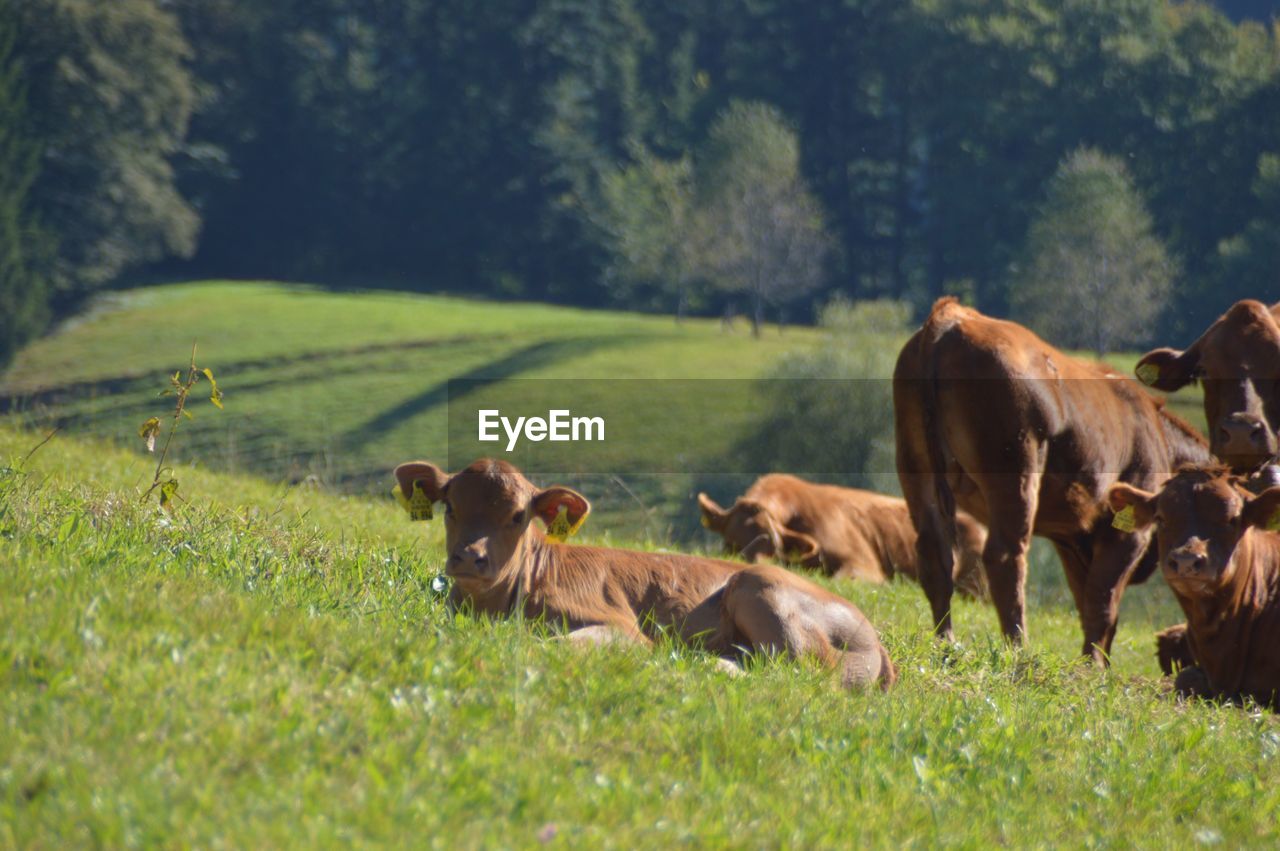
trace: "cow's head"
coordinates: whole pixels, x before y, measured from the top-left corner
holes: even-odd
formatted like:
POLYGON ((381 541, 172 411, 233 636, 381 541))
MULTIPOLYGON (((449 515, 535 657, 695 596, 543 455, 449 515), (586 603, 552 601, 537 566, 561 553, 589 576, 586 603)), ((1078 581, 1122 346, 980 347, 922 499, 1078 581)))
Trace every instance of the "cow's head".
POLYGON ((588 501, 576 491, 561 486, 539 489, 527 480, 517 468, 502 460, 480 459, 452 477, 431 463, 418 461, 401 464, 394 471, 401 492, 407 496, 413 493, 415 483, 432 502, 443 503, 447 553, 446 574, 460 582, 482 586, 494 583, 512 562, 527 555, 528 541, 543 539, 543 533, 532 521, 537 517, 550 527, 563 511, 563 521, 574 527, 591 511, 588 501))
POLYGON ((1113 485, 1108 494, 1109 505, 1116 513, 1132 508, 1135 531, 1156 523, 1160 564, 1170 585, 1186 597, 1209 594, 1230 583, 1236 570, 1234 555, 1242 539, 1254 528, 1265 528, 1273 524, 1280 508, 1280 487, 1273 487, 1254 497, 1243 489, 1227 468, 1187 468, 1179 471, 1154 494, 1123 483, 1113 485))
POLYGON ((1213 453, 1239 473, 1256 468, 1277 453, 1276 429, 1280 424, 1280 326, 1265 304, 1247 299, 1236 303, 1184 352, 1162 347, 1141 357, 1135 371, 1142 381, 1162 391, 1173 392, 1197 379, 1203 384, 1205 413, 1213 453))
POLYGON ((739 556, 750 562, 760 563, 773 559, 813 567, 821 566, 820 549, 816 540, 808 534, 788 528, 762 503, 749 499, 739 499, 726 511, 704 493, 699 493, 698 500, 704 525, 724 538, 725 553, 739 556))

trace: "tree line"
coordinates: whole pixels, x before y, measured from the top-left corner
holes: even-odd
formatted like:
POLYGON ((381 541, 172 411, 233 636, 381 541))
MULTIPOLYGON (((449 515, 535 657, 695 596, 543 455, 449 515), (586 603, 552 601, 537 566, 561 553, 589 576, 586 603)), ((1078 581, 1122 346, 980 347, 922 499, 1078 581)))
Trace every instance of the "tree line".
POLYGON ((1063 168, 1089 160, 1133 197, 1123 200, 1163 253, 1138 265, 1163 270, 1153 319, 1167 335, 1185 332, 1236 297, 1277 294, 1280 239, 1280 29, 1254 22, 1236 23, 1212 6, 1159 0, 685 0, 162 0, 0 0, 0 357, 102 285, 153 275, 250 276, 314 281, 340 286, 440 290, 677 312, 783 309, 798 317, 833 294, 926 303, 941 292, 958 292, 995 314, 1034 305, 1034 245, 1065 226, 1031 227, 1062 212, 1047 196, 1063 168))

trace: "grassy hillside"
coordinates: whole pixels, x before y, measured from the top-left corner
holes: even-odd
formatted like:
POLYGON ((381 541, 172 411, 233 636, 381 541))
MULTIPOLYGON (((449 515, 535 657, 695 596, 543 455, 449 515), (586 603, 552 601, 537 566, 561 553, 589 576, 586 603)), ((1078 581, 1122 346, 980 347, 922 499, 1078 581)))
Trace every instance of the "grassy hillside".
POLYGON ((990 610, 961 600, 956 618, 961 645, 944 654, 927 635, 927 606, 917 587, 827 583, 873 617, 903 675, 892 694, 841 694, 827 677, 802 665, 763 662, 745 678, 729 679, 680 648, 580 651, 540 640, 536 628, 447 617, 429 586, 442 561, 439 524, 409 524, 391 504, 199 470, 182 471, 190 505, 171 518, 137 502, 137 483, 149 473, 146 458, 60 435, 23 462, 40 434, 0 429, 0 846, 125 845, 232 846, 392 843, 446 847, 667 847, 680 841, 713 846, 917 845, 1264 846, 1280 841, 1280 722, 1272 715, 1201 705, 1178 707, 1156 676, 1149 633, 1177 616, 1167 589, 1154 582, 1127 595, 1112 673, 1074 664, 1079 629, 1059 587, 1032 576, 1031 648, 1017 653, 1000 645, 990 610))
POLYGON ((810 329, 769 330, 761 340, 751 340, 740 325, 737 334, 722 333, 719 322, 695 320, 678 325, 668 318, 523 304, 491 304, 441 297, 369 293, 346 295, 286 285, 212 283, 153 288, 117 294, 86 316, 25 350, 4 377, 0 393, 33 418, 59 418, 76 432, 127 440, 144 417, 161 409, 154 397, 170 372, 185 365, 193 341, 199 341, 198 360, 214 369, 229 394, 228 412, 195 429, 188 445, 215 450, 218 462, 277 476, 317 471, 341 483, 412 455, 443 454, 446 382, 459 379, 750 378, 759 377, 782 352, 809 344, 817 337, 810 329))
MULTIPOLYGON (((349 296, 295 285, 214 283, 149 288, 111 296, 87 315, 26 349, 0 381, 0 411, 10 410, 12 421, 41 429, 60 424, 68 434, 104 438, 140 449, 135 430, 146 417, 164 413, 166 401, 155 398, 172 372, 186 364, 193 340, 198 341, 198 361, 212 368, 227 393, 225 412, 197 407, 175 459, 290 481, 312 480, 339 491, 383 493, 393 464, 417 457, 445 460, 450 380, 491 378, 490 396, 510 396, 519 387, 550 402, 579 395, 580 380, 648 378, 745 379, 761 377, 783 352, 812 346, 820 337, 814 330, 768 328, 761 340, 751 340, 744 327, 725 334, 718 321, 695 320, 678 325, 668 318, 522 304, 490 304, 443 297, 368 293, 349 296)), ((688 496, 688 477, 622 486, 606 478, 600 516, 620 524, 642 504, 649 508, 688 496)), ((736 403, 718 406, 711 427, 681 433, 681 449, 694 457, 711 457, 738 434, 752 417, 751 400, 740 393, 736 403)), ((707 401, 688 389, 668 398, 620 394, 625 421, 663 415, 700 415, 707 401)), ((628 439, 609 443, 620 455, 609 458, 611 472, 644 469, 648 457, 671 442, 671 430, 637 428, 628 439)), ((886 337, 867 345, 893 347, 898 338, 886 337)), ((633 523, 627 531, 662 534, 662 527, 639 529, 633 523)))
MULTIPOLYGON (((762 340, 751 340, 744 327, 726 334, 718 321, 694 320, 678 325, 669 318, 524 304, 493 304, 450 298, 389 293, 346 294, 281 284, 208 282, 113 293, 88 313, 26 349, 0 380, 0 413, 13 425, 104 439, 142 451, 135 430, 147 417, 164 414, 168 401, 155 397, 175 369, 185 366, 193 340, 198 342, 198 361, 214 370, 227 394, 225 412, 197 404, 173 460, 289 482, 309 481, 339 492, 382 494, 389 485, 388 472, 398 461, 421 457, 445 463, 446 449, 467 443, 473 421, 457 412, 481 404, 561 406, 608 409, 612 425, 629 429, 591 450, 591 468, 606 473, 574 481, 595 493, 597 527, 659 542, 698 534, 690 497, 699 486, 714 489, 721 456, 758 421, 769 394, 743 380, 767 376, 782 355, 829 344, 829 338, 814 330, 767 328, 762 340), (696 379, 662 384, 630 381, 641 378, 696 379), (455 405, 454 432, 449 431, 449 406, 455 405)), ((886 379, 905 334, 891 328, 842 336, 838 343, 866 353, 872 379, 886 379)), ((876 487, 896 489, 891 450, 881 453, 876 487)), ((561 445, 564 464, 540 469, 572 470, 582 444, 561 445)), ((456 468, 484 450, 475 443, 448 459, 456 468)), ((723 497, 730 498, 740 483, 725 476, 723 497)), ((1174 397, 1195 415, 1196 398, 1174 397)), ((1132 368, 1131 354, 1115 360, 1120 368, 1132 368)))

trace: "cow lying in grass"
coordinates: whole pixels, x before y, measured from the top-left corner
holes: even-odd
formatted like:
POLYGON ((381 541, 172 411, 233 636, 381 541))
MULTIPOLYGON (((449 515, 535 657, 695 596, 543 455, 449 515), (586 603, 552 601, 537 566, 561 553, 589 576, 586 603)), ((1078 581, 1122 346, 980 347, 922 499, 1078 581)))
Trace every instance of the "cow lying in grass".
MULTIPOLYGON (((773 560, 821 569, 828 575, 883 583, 899 574, 917 579, 916 533, 904 500, 868 491, 814 483, 787 474, 772 474, 761 477, 726 510, 704 493, 697 495, 704 526, 724 537, 725 551, 756 563, 773 560)), ((955 565, 955 585, 972 597, 985 597, 986 587, 982 572, 981 556, 986 530, 966 513, 957 512, 957 544, 960 556, 955 565)))
POLYGON ((784 569, 767 565, 751 566, 692 556, 564 544, 550 539, 537 524, 578 526, 591 509, 585 497, 566 487, 536 488, 513 466, 501 460, 481 459, 453 476, 427 462, 408 462, 394 472, 402 495, 444 505, 447 558, 445 572, 454 581, 449 602, 497 618, 519 614, 567 630, 570 638, 599 642, 604 635, 649 644, 664 631, 729 660, 754 651, 814 657, 838 671, 845 687, 891 686, 897 674, 871 623, 853 604, 784 569))
POLYGON ((1108 491, 1112 510, 1131 512, 1135 530, 1157 525, 1159 558, 1165 577, 1187 616, 1184 652, 1179 626, 1163 631, 1158 638, 1161 660, 1186 664, 1175 681, 1180 694, 1236 700, 1247 697, 1274 708, 1280 706, 1280 537, 1270 530, 1280 521, 1280 486, 1254 496, 1225 467, 1181 469, 1155 493, 1118 483, 1108 491))

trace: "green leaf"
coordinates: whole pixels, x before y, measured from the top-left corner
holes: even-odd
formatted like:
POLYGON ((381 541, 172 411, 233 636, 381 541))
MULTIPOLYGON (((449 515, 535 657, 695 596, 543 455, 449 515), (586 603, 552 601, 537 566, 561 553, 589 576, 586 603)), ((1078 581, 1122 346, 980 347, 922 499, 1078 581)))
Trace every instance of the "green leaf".
POLYGON ((182 414, 188 419, 194 419, 194 416, 185 406, 182 410, 182 414))
POLYGON ((172 503, 178 489, 179 484, 176 479, 170 479, 160 484, 160 495, 159 499, 161 507, 166 510, 171 510, 172 503))
POLYGON ((151 417, 143 423, 139 430, 139 435, 145 442, 148 451, 154 452, 155 442, 161 428, 161 424, 159 418, 155 417, 151 417))
POLYGON ((210 402, 220 409, 223 408, 222 400, 224 395, 217 384, 212 372, 209 368, 203 368, 203 373, 211 383, 210 402))

